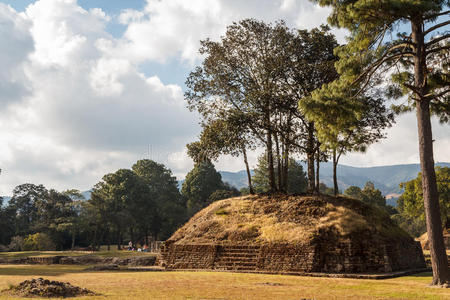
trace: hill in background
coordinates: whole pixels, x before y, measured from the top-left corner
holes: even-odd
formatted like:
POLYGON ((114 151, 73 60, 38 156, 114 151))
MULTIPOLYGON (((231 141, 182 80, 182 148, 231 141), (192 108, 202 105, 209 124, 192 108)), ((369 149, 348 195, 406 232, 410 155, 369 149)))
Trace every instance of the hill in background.
MULTIPOLYGON (((376 188, 380 190, 388 199, 388 204, 396 206, 396 200, 402 192, 398 184, 416 178, 420 168, 420 164, 405 164, 403 165, 395 165, 371 167, 355 167, 344 165, 338 165, 338 179, 339 187, 342 192, 350 186, 356 186, 363 188, 367 181, 373 182, 376 188)), ((220 171, 223 181, 228 183, 239 189, 247 186, 247 176, 245 170, 237 172, 230 172, 220 171)), ((331 188, 333 185, 333 171, 331 162, 320 163, 320 180, 331 188)), ((446 167, 450 167, 450 163, 436 163, 436 166, 446 167)), ((301 164, 306 171, 306 164, 302 161, 301 164)))

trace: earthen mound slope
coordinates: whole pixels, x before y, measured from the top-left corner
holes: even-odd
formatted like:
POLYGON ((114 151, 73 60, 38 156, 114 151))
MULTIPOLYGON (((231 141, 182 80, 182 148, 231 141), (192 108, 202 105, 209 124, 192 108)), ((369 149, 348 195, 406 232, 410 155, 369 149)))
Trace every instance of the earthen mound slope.
POLYGON ((70 283, 61 282, 57 281, 52 281, 41 278, 24 281, 8 290, 4 292, 6 293, 23 297, 37 297, 52 298, 54 297, 61 298, 83 296, 92 296, 97 295, 89 290, 71 285, 70 283))
MULTIPOLYGON (((420 242, 423 249, 424 250, 430 250, 430 247, 428 237, 428 235, 425 231, 425 233, 421 235, 418 239, 419 243, 420 242)), ((444 241, 445 246, 447 250, 450 250, 450 229, 444 229, 443 233, 444 241)))
POLYGON ((374 273, 388 272, 425 267, 422 251, 419 243, 415 241, 392 221, 387 213, 376 207, 368 205, 358 200, 343 197, 315 196, 260 195, 231 198, 215 202, 196 214, 167 241, 162 253, 163 260, 168 268, 179 269, 211 269, 286 272, 374 273))

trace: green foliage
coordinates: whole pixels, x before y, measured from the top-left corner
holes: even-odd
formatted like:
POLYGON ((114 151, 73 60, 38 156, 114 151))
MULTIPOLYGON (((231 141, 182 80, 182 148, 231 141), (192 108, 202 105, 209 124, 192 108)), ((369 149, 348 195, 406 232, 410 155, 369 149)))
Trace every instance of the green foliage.
MULTIPOLYGON (((380 190, 376 189, 373 183, 369 181, 367 182, 362 190, 356 186, 351 186, 344 191, 344 194, 348 196, 353 198, 358 199, 366 203, 377 206, 382 208, 386 208, 386 199, 382 194, 380 190)), ((393 209, 387 208, 391 211, 393 209)))
MULTIPOLYGON (((333 80, 335 76, 333 48, 337 46, 337 42, 326 26, 309 31, 303 30, 291 30, 282 22, 270 24, 252 19, 246 19, 228 26, 225 34, 218 42, 208 39, 201 41, 200 52, 205 58, 201 65, 191 72, 186 81, 187 89, 185 94, 189 109, 198 111, 203 119, 204 130, 198 144, 189 144, 188 151, 197 163, 199 153, 212 160, 220 153, 232 154, 243 151, 245 147, 260 146, 265 147, 268 157, 267 175, 269 179, 270 191, 285 190, 286 182, 276 185, 273 176, 274 163, 273 156, 284 157, 300 152, 312 155, 316 152, 315 146, 314 125, 306 121, 304 116, 298 110, 298 99, 309 97, 311 92, 326 82, 333 80), (279 151, 276 155, 272 154, 275 148, 279 151)), ((282 161, 280 169, 287 168, 282 161)))
POLYGON ((22 250, 27 251, 51 251, 56 249, 55 243, 53 241, 50 236, 44 233, 34 233, 36 234, 27 235, 29 236, 25 237, 22 250))
POLYGON ((136 226, 138 220, 142 218, 151 218, 153 215, 141 215, 141 212, 148 212, 147 207, 153 205, 149 187, 144 180, 131 170, 125 169, 120 169, 114 173, 106 174, 101 181, 95 185, 92 191, 91 198, 89 201, 95 210, 98 217, 96 221, 99 226, 107 226, 104 230, 114 230, 117 234, 117 240, 118 248, 121 243, 121 238, 124 230, 132 226, 136 226))
MULTIPOLYGON (((399 213, 396 217, 396 219, 403 228, 415 236, 419 236, 426 231, 426 223, 424 209, 424 204, 422 190, 422 177, 420 172, 415 179, 400 184, 400 188, 404 190, 403 194, 399 198, 397 202, 397 206, 399 213)), ((436 173, 439 195, 439 203, 441 211, 441 219, 446 228, 450 228, 450 168, 446 167, 436 167, 436 173)))
POLYGON ((349 186, 344 192, 344 194, 350 197, 361 200, 363 198, 362 195, 362 191, 359 187, 355 186, 349 186))
POLYGON ((176 179, 172 174, 171 170, 167 168, 164 165, 147 159, 137 161, 132 167, 132 170, 149 186, 149 199, 142 204, 135 213, 136 214, 138 226, 144 230, 150 230, 155 239, 166 239, 177 229, 179 225, 185 221, 186 217, 186 204, 178 189, 178 184, 176 179))
POLYGON ((16 236, 12 237, 9 245, 8 246, 8 250, 11 251, 20 251, 24 250, 24 238, 21 236, 16 236))
POLYGON ((326 186, 327 185, 321 182, 319 185, 319 190, 320 194, 330 195, 334 195, 334 189, 330 187, 326 186))
POLYGON ((235 197, 241 195, 239 191, 235 188, 234 187, 230 187, 226 182, 223 187, 227 189, 215 190, 209 197, 209 202, 212 202, 224 199, 235 197))
POLYGON ((181 190, 182 195, 187 199, 187 206, 188 210, 191 215, 211 203, 210 197, 215 191, 224 189, 224 184, 222 181, 220 173, 217 172, 213 164, 208 160, 195 164, 194 168, 187 174, 181 190))
MULTIPOLYGON (((307 180, 306 175, 301 164, 300 164, 291 157, 288 164, 288 188, 287 192, 294 194, 300 194, 306 191, 307 180)), ((256 193, 264 193, 268 192, 270 187, 269 182, 267 168, 268 170, 267 156, 263 153, 258 159, 257 165, 253 173, 252 179, 256 193)), ((279 168, 275 167, 275 176, 276 182, 278 179, 278 169, 279 168)))
MULTIPOLYGON (((430 28, 437 19, 436 16, 448 5, 448 1, 416 1, 412 0, 404 1, 393 0, 385 1, 372 1, 360 0, 350 1, 316 0, 320 5, 332 7, 332 12, 328 20, 332 25, 348 29, 351 34, 347 44, 336 48, 335 52, 339 58, 336 67, 340 76, 338 80, 324 87, 314 94, 314 98, 342 99, 335 100, 357 105, 358 99, 355 95, 363 95, 365 91, 372 90, 382 83, 389 84, 380 86, 379 92, 384 92, 386 96, 397 99, 405 95, 409 95, 409 101, 394 107, 397 113, 414 110, 417 89, 413 72, 414 60, 414 42, 409 34, 397 31, 400 24, 418 22, 425 28, 430 28), (389 72, 392 78, 386 82, 385 76, 389 72)), ((426 59, 427 63, 426 82, 427 97, 431 102, 431 110, 439 117, 442 122, 449 122, 449 97, 448 88, 449 64, 448 49, 449 45, 448 32, 439 33, 439 26, 429 32, 424 46, 427 53, 426 59)), ((352 111, 346 111, 349 115, 352 111)))

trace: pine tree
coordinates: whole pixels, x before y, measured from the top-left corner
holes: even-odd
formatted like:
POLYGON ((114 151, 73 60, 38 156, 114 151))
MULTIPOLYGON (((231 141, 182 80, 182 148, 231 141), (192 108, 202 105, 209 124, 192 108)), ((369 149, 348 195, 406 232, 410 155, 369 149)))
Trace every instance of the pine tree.
POLYGON ((386 95, 395 98, 407 95, 410 103, 396 107, 398 112, 415 109, 417 117, 420 159, 422 174, 422 186, 433 271, 433 285, 444 285, 450 281, 450 273, 443 239, 433 154, 433 142, 430 117, 430 113, 436 113, 442 122, 448 122, 450 114, 449 62, 450 34, 446 31, 439 34, 439 30, 450 23, 448 19, 450 2, 433 0, 420 1, 412 0, 357 0, 347 1, 325 0, 315 0, 318 4, 333 7, 328 21, 335 26, 346 28, 351 32, 348 44, 337 48, 335 52, 340 58, 336 66, 340 76, 338 80, 327 85, 313 96, 318 98, 323 97, 334 97, 351 107, 358 107, 358 97, 375 92, 380 83, 388 83, 377 92, 387 91, 386 95), (410 27, 410 33, 397 32, 400 25, 407 23, 410 27), (392 74, 389 81, 386 74, 392 74))

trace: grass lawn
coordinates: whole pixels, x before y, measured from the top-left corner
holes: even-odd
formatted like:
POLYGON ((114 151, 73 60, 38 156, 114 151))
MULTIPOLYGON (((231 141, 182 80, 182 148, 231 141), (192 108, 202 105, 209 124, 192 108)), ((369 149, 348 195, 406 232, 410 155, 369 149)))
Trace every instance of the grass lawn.
POLYGON ((79 251, 32 251, 10 252, 0 252, 0 258, 6 258, 10 259, 15 258, 36 257, 55 256, 87 256, 110 257, 118 257, 123 258, 128 257, 149 256, 153 256, 157 255, 153 253, 139 252, 135 251, 117 250, 111 250, 109 251, 106 250, 102 251, 91 252, 79 251))
POLYGON ((45 265, 0 265, 0 289, 7 289, 9 284, 17 284, 23 280, 40 277, 53 280, 66 281, 72 284, 89 289, 103 295, 96 297, 84 297, 84 299, 250 299, 398 299, 450 299, 450 289, 431 288, 427 286, 431 281, 431 274, 427 273, 386 280, 365 280, 320 278, 293 276, 231 273, 209 272, 128 272, 124 271, 110 272, 82 272, 85 266, 45 265))

